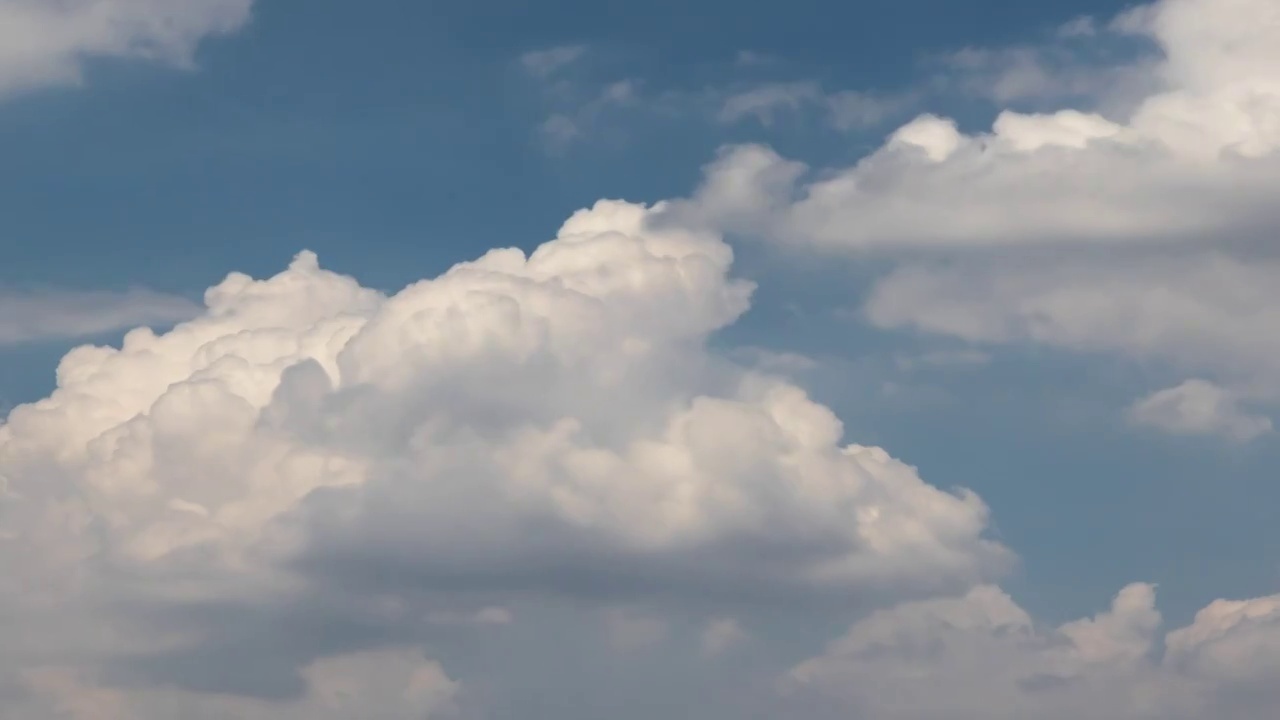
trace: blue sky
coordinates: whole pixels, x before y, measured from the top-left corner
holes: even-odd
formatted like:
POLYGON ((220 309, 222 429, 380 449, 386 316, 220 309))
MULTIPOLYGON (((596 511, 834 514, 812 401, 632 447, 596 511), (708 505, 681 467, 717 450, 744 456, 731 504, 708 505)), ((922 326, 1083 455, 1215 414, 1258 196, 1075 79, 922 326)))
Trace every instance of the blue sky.
MULTIPOLYGON (((323 266, 389 293, 500 246, 531 249, 552 238, 568 216, 604 197, 647 203, 696 195, 721 147, 758 143, 812 168, 795 187, 811 187, 877 153, 892 132, 923 113, 953 118, 964 133, 987 132, 1000 110, 1126 108, 1129 75, 1097 75, 1095 65, 1141 75, 1154 55, 1147 39, 1060 31, 1077 17, 1111 18, 1129 5, 1113 1, 915 0, 751 2, 599 2, 258 0, 243 27, 198 41, 190 68, 138 58, 74 54, 84 73, 77 83, 42 82, 0 97, 0 302, 12 304, 0 320, 43 311, 71 328, 0 342, 0 408, 49 396, 58 358, 83 341, 118 344, 125 325, 152 323, 162 328, 187 312, 180 299, 160 309, 144 297, 128 307, 123 323, 68 318, 96 312, 95 301, 39 306, 34 297, 143 289, 193 301, 233 270, 263 279, 279 272, 304 248, 317 253, 323 266), (1014 55, 1023 51, 1049 69, 1036 90, 1002 91, 994 84, 1014 55), (760 116, 727 117, 733 99, 766 87, 789 95, 760 116), (873 99, 878 115, 840 125, 836 97, 873 99), (566 60, 540 74, 528 54, 558 49, 566 60), (965 50, 991 52, 972 66, 956 59, 965 50)), ((1276 396, 1230 356, 1163 351, 1167 329, 1134 350, 1101 330, 998 332, 923 305, 876 315, 876 297, 894 268, 959 268, 973 288, 1002 283, 1004 263, 1036 262, 1034 253, 1009 244, 858 250, 798 240, 803 231, 741 232, 729 221, 724 232, 737 257, 733 273, 759 284, 749 313, 709 339, 718 354, 765 366, 790 352, 789 375, 844 421, 845 442, 882 446, 938 488, 971 487, 991 507, 990 534, 1019 558, 1000 583, 1038 621, 1054 624, 1097 612, 1119 588, 1136 581, 1156 583, 1167 625, 1182 626, 1213 599, 1265 596, 1280 585, 1280 534, 1274 528, 1276 445, 1268 432, 1240 443, 1216 420, 1131 421, 1140 399, 1193 377, 1207 377, 1266 416, 1276 396)), ((979 310, 1021 303, 1022 296, 992 296, 979 310)), ((968 310, 976 289, 939 302, 968 310)), ((1098 293, 1096 302, 1127 318, 1129 311, 1098 293)), ((763 229, 771 220, 734 209, 763 229)))
MULTIPOLYGON (((732 139, 776 139, 758 128, 724 130, 693 118, 660 124, 621 117, 566 157, 549 157, 537 141, 536 128, 548 112, 538 86, 521 73, 517 59, 526 51, 586 43, 600 59, 581 71, 584 94, 607 82, 634 78, 655 88, 696 90, 737 79, 733 60, 742 50, 777 56, 782 67, 761 72, 762 77, 826 81, 835 89, 897 89, 917 79, 920 58, 970 45, 999 45, 1036 36, 1079 14, 1114 11, 1119 3, 1062 4, 917 2, 871 3, 833 11, 829 3, 618 5, 587 3, 538 4, 381 2, 368 9, 345 2, 281 1, 260 5, 246 30, 202 44, 194 73, 128 61, 89 62, 84 87, 46 90, 7 101, 0 129, 5 157, 6 233, 22 237, 17 261, 5 264, 6 281, 78 282, 165 282, 144 271, 147 261, 162 258, 173 289, 199 288, 232 268, 266 272, 304 245, 373 284, 402 263, 381 261, 384 253, 435 269, 498 243, 531 243, 553 231, 567 211, 605 196, 657 200, 689 188, 716 147, 732 139), (509 211, 477 223, 476 205, 499 197, 509 211), (50 247, 85 258, 85 263, 49 263, 50 247)), ((824 137, 821 145, 782 130, 776 140, 824 156, 850 157, 884 133, 879 127, 866 138, 824 137)), ((415 276, 387 274, 388 286, 415 276)))

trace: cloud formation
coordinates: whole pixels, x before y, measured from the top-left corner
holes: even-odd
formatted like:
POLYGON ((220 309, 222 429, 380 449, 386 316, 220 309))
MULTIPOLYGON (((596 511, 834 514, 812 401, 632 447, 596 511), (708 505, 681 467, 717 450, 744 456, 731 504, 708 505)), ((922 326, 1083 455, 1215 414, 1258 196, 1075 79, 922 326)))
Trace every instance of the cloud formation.
MULTIPOLYGON (((16 570, 0 602, 29 627, 60 622, 53 608, 67 607, 106 623, 118 612, 99 606, 106 598, 152 608, 138 621, 150 631, 123 644, 85 647, 66 637, 76 673, 103 672, 74 664, 92 656, 136 678, 196 691, 253 696, 298 693, 283 679, 335 654, 380 649, 344 643, 293 648, 273 629, 237 640, 217 628, 228 621, 252 627, 242 603, 306 616, 389 602, 389 617, 459 617, 440 598, 513 597, 671 602, 707 606, 786 602, 862 604, 963 588, 1003 572, 1011 554, 984 537, 987 509, 973 493, 939 491, 880 449, 842 444, 842 427, 832 413, 785 380, 740 368, 704 349, 707 336, 745 312, 753 286, 728 275, 733 253, 716 235, 649 229, 650 209, 603 201, 568 220, 556 239, 531 253, 500 249, 388 297, 322 268, 305 252, 283 274, 261 282, 235 273, 205 294, 205 313, 159 336, 145 328, 128 333, 119 349, 85 346, 70 352, 58 368, 58 388, 48 399, 14 409, 0 431, 0 475, 5 479, 4 551, 16 570), (186 668, 260 667, 240 680, 191 675, 186 668), (169 638, 160 619, 175 613, 186 618, 169 638), (286 656, 273 670, 257 649, 286 656)), ((611 615, 614 638, 626 646, 661 641, 660 625, 643 613, 611 615)), ((41 687, 68 687, 66 658, 53 656, 41 687)), ((737 638, 732 625, 710 631, 709 647, 724 649, 737 638)), ((14 654, 10 668, 29 668, 32 659, 14 654)), ((27 651, 51 656, 59 642, 27 651)))
POLYGON ((80 83, 86 61, 92 58, 117 58, 153 61, 179 67, 189 67, 199 43, 206 37, 234 32, 249 20, 252 0, 0 0, 0 97, 43 86, 80 83))

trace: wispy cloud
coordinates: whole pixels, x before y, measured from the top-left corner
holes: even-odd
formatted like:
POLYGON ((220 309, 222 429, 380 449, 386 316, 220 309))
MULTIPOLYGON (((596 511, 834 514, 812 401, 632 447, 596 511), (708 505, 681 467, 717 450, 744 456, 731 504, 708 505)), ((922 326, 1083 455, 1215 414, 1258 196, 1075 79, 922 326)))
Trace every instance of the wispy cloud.
POLYGON ((47 340, 75 339, 142 325, 169 325, 192 317, 200 311, 200 305, 186 298, 139 288, 124 291, 74 290, 45 288, 30 290, 0 288, 0 347, 47 340))
POLYGON ((1129 409, 1128 418, 1134 424, 1147 426, 1175 435, 1214 435, 1236 442, 1248 442, 1271 432, 1274 426, 1268 417, 1250 412, 1243 407, 1239 395, 1215 383, 1199 379, 1190 379, 1177 386, 1158 391, 1135 403, 1129 409))
POLYGON ((636 106, 640 101, 638 83, 631 80, 621 80, 610 84, 601 89, 591 99, 553 114, 544 121, 539 129, 548 149, 553 152, 560 152, 589 132, 604 114, 616 108, 636 106))
POLYGON ((719 122, 728 124, 753 119, 769 127, 783 114, 813 111, 825 117, 829 124, 839 130, 853 130, 873 126, 907 110, 915 101, 915 93, 880 95, 848 90, 828 93, 819 83, 811 81, 761 83, 740 91, 724 93, 716 117, 719 122))
POLYGON ((583 45, 566 45, 527 52, 520 57, 520 64, 529 73, 540 78, 547 78, 579 60, 586 52, 587 48, 583 45))

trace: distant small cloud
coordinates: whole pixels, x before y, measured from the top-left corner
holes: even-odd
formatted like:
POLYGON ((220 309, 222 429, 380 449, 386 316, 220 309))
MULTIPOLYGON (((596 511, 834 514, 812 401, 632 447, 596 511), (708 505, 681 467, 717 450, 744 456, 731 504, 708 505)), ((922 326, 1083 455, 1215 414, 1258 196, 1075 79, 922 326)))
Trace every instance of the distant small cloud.
POLYGON ((1064 24, 1059 27, 1057 33, 1059 37, 1067 38, 1090 37, 1097 35, 1099 31, 1096 20, 1091 16, 1081 16, 1070 21, 1064 24))
POLYGON ((719 122, 727 124, 737 123, 750 118, 767 127, 773 125, 780 115, 812 110, 824 116, 830 125, 842 131, 856 130, 876 125, 909 108, 915 96, 906 94, 878 96, 874 94, 848 90, 829 93, 818 83, 813 81, 794 81, 766 83, 728 94, 722 101, 716 117, 719 122))
POLYGON ((721 618, 710 621, 701 636, 701 646, 703 654, 707 656, 718 656, 735 646, 739 645, 749 639, 749 636, 735 619, 729 618, 721 618))
POLYGON ((778 60, 775 56, 769 54, 748 50, 740 50, 735 56, 734 64, 740 66, 754 66, 775 64, 778 60))
POLYGON ((1223 437, 1236 442, 1248 442, 1272 431, 1272 422, 1269 418, 1249 412, 1243 408, 1235 394, 1225 388, 1205 380, 1191 379, 1177 386, 1158 391, 1134 404, 1129 411, 1129 419, 1133 423, 1150 427, 1175 435, 1207 435, 1223 437))
POLYGON ((587 48, 583 45, 565 45, 545 49, 527 52, 520 57, 520 64, 529 73, 540 78, 547 78, 577 61, 586 53, 587 48))
POLYGON ((853 91, 842 91, 827 96, 824 100, 831 124, 839 130, 855 130, 877 125, 909 110, 916 100, 915 93, 903 93, 891 95, 877 95, 853 91))
POLYGON ((723 103, 717 117, 721 123, 734 123, 751 116, 765 126, 772 125, 777 114, 782 111, 796 111, 805 105, 816 102, 824 96, 819 85, 813 82, 790 82, 788 83, 768 83, 729 96, 723 103))
POLYGON ((622 80, 605 85, 590 99, 576 106, 550 115, 540 126, 540 132, 549 150, 556 152, 562 151, 581 138, 598 123, 601 116, 613 109, 635 105, 641 100, 637 82, 630 80, 622 80))

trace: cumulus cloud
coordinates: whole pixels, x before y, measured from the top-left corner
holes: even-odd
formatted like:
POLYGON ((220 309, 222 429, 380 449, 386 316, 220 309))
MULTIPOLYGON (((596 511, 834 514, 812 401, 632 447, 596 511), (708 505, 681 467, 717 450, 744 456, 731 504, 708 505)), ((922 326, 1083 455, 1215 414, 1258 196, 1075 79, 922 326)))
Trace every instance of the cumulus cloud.
POLYGON ((207 37, 233 32, 247 23, 254 0, 1 0, 0 5, 0 97, 46 85, 76 84, 81 80, 85 61, 97 57, 147 60, 179 67, 189 67, 199 43, 207 37))
MULTIPOLYGON (((836 416, 782 379, 736 366, 704 349, 707 336, 745 312, 753 286, 730 276, 731 250, 713 234, 649 228, 649 208, 606 201, 568 220, 556 238, 532 253, 500 249, 388 297, 325 269, 308 252, 268 281, 234 274, 205 294, 205 312, 166 333, 132 330, 119 348, 84 346, 63 358, 51 397, 13 410, 0 430, 0 476, 4 477, 3 550, 13 570, 0 588, 10 621, 50 630, 40 643, 11 646, 0 665, 76 669, 42 677, 60 687, 87 672, 112 693, 127 691, 110 683, 181 688, 178 705, 210 693, 308 702, 305 667, 345 653, 378 650, 385 637, 418 637, 422 629, 511 624, 510 612, 490 610, 494 596, 675 602, 707 606, 810 601, 847 607, 968 586, 1001 573, 1011 555, 985 536, 987 509, 973 493, 939 491, 881 449, 844 444, 836 416), (59 613, 122 630, 81 637, 59 613), (468 617, 492 622, 437 622, 468 617)), ((642 608, 606 618, 622 645, 659 639, 661 625, 642 608)))
POLYGON ((48 340, 81 338, 141 325, 169 325, 195 316, 201 309, 199 305, 185 298, 143 289, 133 289, 122 292, 51 289, 33 290, 0 289, 0 346, 48 340))

